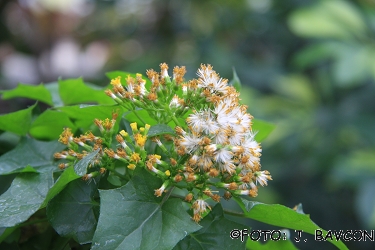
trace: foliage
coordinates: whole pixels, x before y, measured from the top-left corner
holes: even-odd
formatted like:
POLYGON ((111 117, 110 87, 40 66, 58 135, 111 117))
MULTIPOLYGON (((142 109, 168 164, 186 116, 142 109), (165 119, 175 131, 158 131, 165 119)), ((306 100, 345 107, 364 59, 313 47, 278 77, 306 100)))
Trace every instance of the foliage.
MULTIPOLYGON (((51 248, 55 242, 61 242, 63 247, 80 245, 82 249, 88 246, 94 249, 115 249, 119 248, 136 249, 214 249, 244 249, 247 242, 230 238, 230 231, 236 229, 250 229, 250 227, 230 220, 226 214, 234 214, 219 201, 221 196, 234 199, 243 211, 239 216, 284 228, 303 230, 311 234, 319 227, 298 209, 294 210, 281 205, 267 205, 239 197, 244 194, 254 198, 258 192, 257 184, 266 185, 271 178, 268 171, 260 171, 258 141, 264 140, 275 126, 259 119, 252 126, 247 118, 252 118, 238 101, 237 91, 216 75, 210 66, 201 66, 201 78, 197 81, 184 82, 182 72, 174 72, 173 79, 169 77, 164 63, 160 74, 151 71, 147 72, 152 81, 144 79, 141 75, 124 72, 109 72, 114 93, 110 90, 100 91, 78 79, 62 80, 54 83, 25 88, 22 84, 14 90, 2 91, 6 98, 25 97, 42 102, 51 106, 42 112, 36 109, 38 103, 24 110, 14 112, 0 117, 1 131, 20 135, 22 139, 18 145, 0 157, 0 185, 0 242, 5 247, 16 245, 22 249, 39 237, 48 233, 54 240, 45 242, 45 248, 51 248), (243 133, 240 142, 229 144, 216 138, 209 122, 226 118, 218 111, 212 119, 207 112, 211 112, 229 97, 233 109, 239 107, 232 115, 227 105, 221 108, 233 116, 231 120, 219 124, 224 132, 226 124, 234 130, 236 122, 247 128, 243 133), (213 158, 211 163, 221 171, 208 171, 212 165, 195 165, 193 155, 204 158, 204 153, 213 158), (201 134, 209 138, 192 144, 186 143, 201 134), (219 159, 226 151, 233 150, 226 162, 219 159), (210 84, 204 85, 207 78, 217 84, 213 91, 210 84), (125 76, 128 84, 122 85, 117 75, 125 76), (247 155, 247 165, 242 166, 238 160, 247 155), (48 91, 49 95, 39 96, 39 88, 48 91), (197 122, 203 114, 208 124, 197 122), (32 234, 24 234, 25 230, 34 228, 32 234), (144 97, 143 86, 148 94, 148 101, 144 97), (240 115, 244 121, 232 119, 240 115), (60 137, 56 130, 64 131, 60 137), (260 133, 251 133, 251 128, 260 133), (213 201, 218 203, 214 206, 210 205, 213 201), (57 162, 53 157, 61 160, 57 162)), ((293 249, 292 244, 281 241, 272 243, 285 249, 293 249)), ((348 249, 341 241, 332 241, 339 249, 348 249)), ((235 72, 233 85, 239 90, 240 82, 235 72)))

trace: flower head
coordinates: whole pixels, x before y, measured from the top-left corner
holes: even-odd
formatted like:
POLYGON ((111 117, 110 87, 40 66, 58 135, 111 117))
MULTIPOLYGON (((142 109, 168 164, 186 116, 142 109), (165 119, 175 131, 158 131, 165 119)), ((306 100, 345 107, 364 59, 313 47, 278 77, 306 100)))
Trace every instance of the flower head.
POLYGON ((70 128, 64 128, 64 129, 61 135, 60 134, 59 142, 63 143, 63 144, 67 145, 71 142, 73 141, 73 135, 70 128))
POLYGON ((210 209, 211 211, 211 208, 207 202, 206 202, 202 199, 198 199, 192 204, 193 212, 194 212, 193 219, 195 222, 199 222, 201 220, 202 216, 202 214, 206 212, 207 209, 210 209))

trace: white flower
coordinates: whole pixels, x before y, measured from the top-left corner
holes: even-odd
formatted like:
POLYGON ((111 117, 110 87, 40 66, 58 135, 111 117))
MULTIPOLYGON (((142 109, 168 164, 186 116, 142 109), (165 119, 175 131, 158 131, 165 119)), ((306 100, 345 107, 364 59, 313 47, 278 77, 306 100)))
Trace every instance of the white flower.
MULTIPOLYGON (((239 189, 243 189, 244 192, 245 190, 246 189, 257 189, 257 187, 253 181, 252 181, 248 183, 244 183, 239 186, 239 189)), ((240 193, 243 195, 247 195, 249 194, 245 192, 246 193, 240 193)))
POLYGON ((179 102, 179 97, 175 94, 171 101, 169 105, 169 107, 173 107, 177 108, 181 106, 179 102))
POLYGON ((242 144, 244 140, 244 134, 235 130, 232 127, 230 130, 229 128, 228 139, 229 143, 232 145, 237 146, 242 144))
POLYGON ((127 84, 126 88, 129 93, 134 94, 135 92, 134 88, 134 84, 130 82, 128 82, 128 86, 127 84))
POLYGON ((239 113, 238 111, 237 114, 238 124, 242 126, 246 130, 250 129, 250 128, 252 117, 251 115, 245 112, 241 112, 240 108, 239 110, 238 108, 239 113))
POLYGON ((223 99, 225 100, 219 102, 215 108, 213 112, 217 115, 217 121, 220 126, 225 128, 232 125, 236 124, 238 119, 235 112, 231 112, 233 111, 233 107, 230 99, 223 99))
POLYGON ((140 90, 140 96, 143 96, 148 93, 148 92, 145 86, 146 82, 147 81, 143 80, 142 81, 141 80, 139 84, 140 90))
POLYGON ((234 172, 236 168, 236 166, 231 162, 233 161, 228 161, 224 163, 220 162, 218 164, 219 170, 223 172, 226 172, 230 174, 234 172))
POLYGON ((193 203, 192 207, 194 211, 194 214, 200 214, 204 213, 207 209, 207 208, 211 209, 208 203, 203 200, 204 199, 198 199, 193 203))
POLYGON ((228 144, 228 135, 229 131, 228 129, 220 128, 217 134, 214 136, 213 141, 218 144, 228 144))
POLYGON ((198 134, 194 133, 192 134, 187 134, 182 137, 181 141, 181 145, 185 147, 188 153, 194 152, 199 147, 199 143, 201 140, 201 139, 198 134))
POLYGON ((271 177, 269 172, 266 170, 264 171, 258 171, 253 174, 256 176, 256 182, 260 184, 262 186, 266 185, 267 187, 267 182, 268 180, 272 180, 272 177, 271 177))
POLYGON ((168 70, 168 65, 166 63, 162 63, 160 64, 161 72, 161 77, 164 78, 169 77, 168 70))
POLYGON ((163 193, 167 187, 168 186, 168 182, 167 184, 166 182, 162 184, 162 185, 159 189, 153 190, 155 191, 155 195, 158 197, 160 197, 163 193))
POLYGON ((182 84, 183 97, 184 96, 188 95, 187 94, 188 88, 187 84, 182 84))
POLYGON ((212 144, 205 146, 205 148, 206 152, 210 155, 214 155, 213 154, 217 149, 217 144, 212 144))
POLYGON ((198 165, 202 170, 207 171, 213 166, 212 157, 207 155, 201 155, 203 156, 199 157, 197 165, 198 165))
POLYGON ((211 66, 209 64, 208 66, 202 65, 200 69, 198 69, 197 74, 199 78, 199 82, 198 87, 203 88, 208 88, 210 92, 211 93, 218 92, 222 94, 226 94, 227 92, 227 80, 225 79, 220 78, 217 73, 213 70, 211 66))
POLYGON ((259 144, 256 142, 254 136, 255 138, 256 133, 254 133, 251 131, 250 131, 246 133, 245 138, 245 139, 242 145, 245 149, 245 153, 247 154, 251 154, 257 157, 259 157, 262 151, 262 150, 259 144))
POLYGON ((221 163, 229 162, 232 158, 232 152, 230 151, 225 147, 223 147, 215 152, 215 158, 216 162, 223 162, 221 163))
POLYGON ((186 121, 187 121, 188 125, 191 126, 194 131, 198 133, 204 132, 207 134, 216 134, 219 129, 219 125, 218 124, 214 119, 212 112, 209 110, 202 110, 204 111, 195 112, 188 117, 186 121))
POLYGON ((189 160, 189 162, 188 160, 189 165, 193 166, 197 164, 197 160, 198 161, 200 157, 198 155, 194 154, 189 160))

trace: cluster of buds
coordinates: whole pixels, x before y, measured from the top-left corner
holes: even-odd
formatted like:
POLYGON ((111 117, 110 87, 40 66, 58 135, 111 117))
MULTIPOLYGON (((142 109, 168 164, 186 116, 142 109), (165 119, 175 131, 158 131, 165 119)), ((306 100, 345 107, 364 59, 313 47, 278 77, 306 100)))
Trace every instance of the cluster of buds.
POLYGON ((88 173, 81 178, 84 180, 90 180, 100 174, 105 174, 109 170, 113 173, 123 178, 128 178, 128 176, 122 175, 115 171, 113 162, 117 160, 123 163, 128 169, 133 170, 138 166, 143 166, 146 159, 147 153, 144 147, 147 140, 147 135, 150 125, 146 124, 146 126, 138 128, 137 123, 131 123, 132 136, 123 130, 116 134, 114 132, 114 128, 118 114, 113 112, 112 119, 107 119, 101 120, 95 119, 94 123, 98 128, 102 136, 95 136, 92 132, 88 132, 85 134, 74 138, 70 128, 65 128, 59 139, 60 142, 66 145, 68 149, 54 154, 55 159, 64 159, 64 163, 59 163, 59 168, 63 170, 75 164, 91 152, 98 150, 98 152, 92 160, 88 167, 88 173), (113 135, 120 146, 115 149, 110 148, 113 135))
POLYGON ((88 167, 90 172, 82 177, 85 180, 90 180, 95 177, 106 172, 106 168, 102 167, 105 160, 103 148, 107 147, 111 142, 111 135, 113 132, 113 130, 119 113, 113 112, 111 121, 109 118, 103 120, 95 119, 94 122, 98 128, 102 135, 103 136, 96 136, 90 131, 78 137, 74 137, 72 132, 70 128, 65 128, 60 136, 59 141, 63 144, 67 146, 67 150, 60 152, 54 153, 54 158, 59 159, 63 159, 64 162, 59 164, 59 168, 63 170, 75 164, 86 156, 91 152, 98 150, 98 152, 92 160, 88 167))
MULTIPOLYGON (((123 84, 119 76, 111 81, 112 90, 106 90, 106 94, 112 98, 120 105, 137 114, 137 109, 144 109, 157 124, 167 124, 175 129, 175 134, 166 134, 162 137, 154 136, 147 136, 150 126, 146 124, 138 129, 137 123, 131 123, 132 136, 123 130, 115 135, 113 129, 117 116, 111 121, 94 121, 101 132, 115 136, 119 146, 116 150, 110 149, 110 143, 102 147, 103 138, 94 136, 90 133, 75 139, 67 128, 59 140, 70 148, 80 146, 85 150, 80 154, 67 151, 56 154, 56 158, 79 160, 88 152, 100 147, 96 164, 100 165, 100 169, 111 170, 114 165, 107 162, 119 161, 131 171, 138 167, 142 167, 162 179, 163 183, 161 187, 154 192, 157 197, 174 187, 187 189, 185 200, 190 203, 193 210, 193 220, 197 222, 211 209, 206 200, 210 199, 216 202, 220 202, 220 190, 224 190, 221 195, 226 199, 240 195, 257 196, 258 185, 265 186, 271 178, 269 171, 262 171, 260 163, 261 147, 255 139, 255 133, 251 127, 253 118, 247 111, 247 107, 240 104, 239 94, 233 86, 228 85, 228 81, 220 77, 213 69, 211 65, 201 65, 197 73, 198 78, 186 82, 184 79, 185 67, 174 67, 173 72, 173 78, 169 77, 167 64, 162 63, 160 73, 153 70, 147 70, 148 82, 138 73, 135 78, 129 75, 123 84), (87 145, 88 140, 94 145, 87 145)), ((109 141, 108 135, 104 140, 109 141)), ((70 165, 65 163, 64 167, 70 165)))

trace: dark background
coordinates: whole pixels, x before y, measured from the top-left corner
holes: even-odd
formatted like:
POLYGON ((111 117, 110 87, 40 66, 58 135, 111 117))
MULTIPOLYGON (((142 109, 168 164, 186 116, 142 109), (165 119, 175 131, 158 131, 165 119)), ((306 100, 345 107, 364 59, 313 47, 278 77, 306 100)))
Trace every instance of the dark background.
MULTIPOLYGON (((109 84, 103 73, 115 70, 144 73, 149 67, 158 70, 159 63, 166 62, 171 67, 185 65, 188 71, 186 79, 193 78, 200 63, 210 63, 222 77, 231 79, 234 67, 243 85, 241 96, 243 102, 249 105, 249 111, 254 117, 276 124, 276 128, 263 143, 262 167, 271 172, 273 179, 266 188, 262 188, 256 200, 267 203, 279 203, 291 208, 302 202, 304 210, 318 225, 327 230, 375 229, 375 17, 375 2, 371 0, 338 0, 324 1, 302 0, 190 0, 26 0, 0 0, 0 89, 14 88, 18 82, 30 84, 48 83, 60 78, 82 77, 87 81, 103 86, 109 84)), ((0 115, 25 108, 31 103, 23 99, 0 100, 0 115)), ((329 243, 315 244, 311 235, 307 243, 295 244, 299 249, 313 249, 317 248, 335 249, 329 243)), ((373 249, 375 242, 345 242, 350 249, 373 249)), ((251 222, 252 228, 271 229, 269 225, 251 222)))

